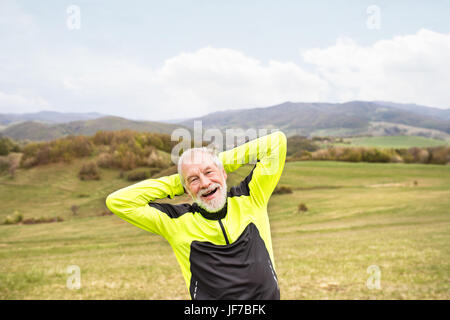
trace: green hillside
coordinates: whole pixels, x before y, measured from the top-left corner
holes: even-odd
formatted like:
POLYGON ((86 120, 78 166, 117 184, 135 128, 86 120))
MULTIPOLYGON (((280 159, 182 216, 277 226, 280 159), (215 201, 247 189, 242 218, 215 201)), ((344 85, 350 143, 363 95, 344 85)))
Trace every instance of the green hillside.
MULTIPOLYGON (((293 193, 273 196, 269 205, 275 259, 282 299, 449 299, 450 243, 450 167, 439 165, 324 162, 287 162, 280 184, 292 188, 293 193), (366 271, 370 265, 376 265, 381 272, 380 289, 369 289, 366 284, 370 276, 366 271), (307 206, 307 211, 298 212, 300 202, 307 206)), ((82 161, 75 160, 70 164, 55 164, 27 169, 18 169, 14 180, 6 176, 0 177, 0 220, 17 209, 24 217, 57 215, 65 218, 63 222, 27 225, 0 225, 0 299, 188 299, 188 293, 173 253, 165 240, 135 227, 114 216, 102 216, 104 200, 108 193, 131 183, 119 177, 119 170, 101 169, 101 181, 79 181, 75 175, 82 161), (67 267, 71 265, 78 265, 81 271, 81 290, 67 289, 68 274, 67 267), (75 216, 70 208, 75 204, 80 208, 75 216)), ((230 175, 229 186, 237 182, 248 173, 251 167, 247 166, 230 175)), ((175 201, 187 201, 185 196, 175 201)))

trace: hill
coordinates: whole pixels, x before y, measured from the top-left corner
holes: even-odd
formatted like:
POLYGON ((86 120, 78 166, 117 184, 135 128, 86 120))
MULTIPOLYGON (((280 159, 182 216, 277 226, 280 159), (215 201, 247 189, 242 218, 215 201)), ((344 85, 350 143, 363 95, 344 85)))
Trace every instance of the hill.
POLYGON ((449 137, 450 131, 450 120, 438 119, 424 114, 423 108, 421 114, 407 110, 406 107, 402 109, 378 102, 353 101, 344 103, 299 103, 287 102, 277 105, 264 108, 233 110, 212 113, 198 118, 182 121, 181 125, 192 126, 194 120, 201 120, 204 128, 218 128, 224 130, 228 128, 276 128, 282 130, 289 135, 303 135, 308 136, 323 135, 340 136, 363 135, 399 135, 403 134, 412 135, 418 135, 443 139, 449 137))
POLYGON ((135 121, 113 116, 107 116, 100 118, 82 121, 76 121, 67 123, 53 124, 48 124, 31 121, 17 124, 9 126, 0 133, 15 140, 49 141, 69 135, 94 135, 98 130, 109 131, 128 129, 141 132, 150 132, 170 134, 177 128, 181 127, 181 125, 149 121, 135 121))
POLYGON ((442 109, 430 107, 414 104, 408 104, 396 103, 385 101, 373 101, 376 103, 382 105, 404 110, 431 117, 436 119, 443 120, 450 120, 450 109, 442 109))
POLYGON ((106 116, 95 112, 89 113, 67 113, 51 111, 39 111, 41 112, 16 114, 14 113, 0 114, 0 125, 5 126, 16 123, 29 121, 33 121, 47 123, 65 123, 74 121, 94 119, 106 116))

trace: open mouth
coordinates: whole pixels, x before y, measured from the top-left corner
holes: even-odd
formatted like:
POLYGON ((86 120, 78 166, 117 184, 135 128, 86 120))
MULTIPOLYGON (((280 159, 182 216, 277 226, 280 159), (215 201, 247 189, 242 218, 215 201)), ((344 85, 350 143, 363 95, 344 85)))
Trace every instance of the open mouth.
POLYGON ((213 196, 216 192, 218 189, 218 187, 217 187, 211 191, 210 192, 203 195, 201 196, 204 198, 209 198, 213 196))

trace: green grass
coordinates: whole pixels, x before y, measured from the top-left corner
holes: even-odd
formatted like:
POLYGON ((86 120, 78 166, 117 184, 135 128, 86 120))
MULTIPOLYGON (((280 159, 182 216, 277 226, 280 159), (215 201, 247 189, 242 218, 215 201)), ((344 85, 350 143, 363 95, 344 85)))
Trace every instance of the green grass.
MULTIPOLYGON (((275 259, 282 299, 450 299, 450 166, 411 164, 381 164, 330 162, 287 162, 280 184, 291 187, 294 193, 273 196, 269 204, 269 210, 275 259), (367 289, 366 282, 369 277, 367 267, 377 265, 381 271, 381 289, 367 289), (309 211, 299 213, 296 208, 300 202, 305 203, 309 211)), ((130 183, 118 178, 118 171, 102 170, 102 180, 83 182, 76 179, 76 169, 81 163, 58 165, 18 171, 15 181, 4 177, 0 179, 1 216, 19 210, 26 216, 48 216, 52 214, 64 214, 67 220, 63 222, 31 225, 0 225, 0 299, 189 299, 188 292, 172 250, 164 239, 139 229, 113 216, 98 216, 107 193, 130 183), (68 278, 67 267, 71 265, 78 265, 81 271, 81 290, 70 290, 65 286, 68 278), (70 211, 71 204, 80 205, 80 214, 74 217, 70 211)), ((246 175, 252 167, 248 166, 229 176, 229 185, 233 185, 246 175)), ((187 201, 185 197, 176 201, 187 201)))
POLYGON ((349 143, 336 144, 334 145, 347 146, 361 146, 383 148, 401 148, 420 147, 424 148, 429 147, 434 147, 444 145, 448 145, 448 141, 440 140, 436 139, 417 136, 381 136, 377 137, 363 137, 347 138, 343 140, 349 143))

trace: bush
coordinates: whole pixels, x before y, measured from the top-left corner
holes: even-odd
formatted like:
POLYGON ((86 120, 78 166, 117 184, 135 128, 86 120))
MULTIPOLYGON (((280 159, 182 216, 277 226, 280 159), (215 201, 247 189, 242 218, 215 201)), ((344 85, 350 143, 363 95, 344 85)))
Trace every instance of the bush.
POLYGON ((78 174, 78 177, 82 180, 99 180, 100 176, 98 167, 96 163, 92 161, 83 164, 78 174))
POLYGON ((84 136, 70 136, 63 138, 48 142, 32 143, 27 144, 23 149, 23 155, 21 163, 23 167, 30 167, 38 165, 44 165, 49 163, 62 162, 69 162, 76 158, 80 158, 90 156, 93 151, 93 145, 89 138, 84 136))
POLYGON ((71 211, 73 215, 77 215, 78 213, 79 207, 76 205, 72 205, 70 208, 71 211))
POLYGON ((293 136, 288 138, 287 145, 287 156, 300 157, 301 157, 304 152, 306 151, 310 152, 315 151, 319 149, 319 146, 313 142, 317 140, 318 139, 313 139, 313 141, 303 136, 293 136))
POLYGON ((307 206, 303 203, 300 203, 298 207, 298 212, 304 212, 308 211, 308 210, 307 206))
POLYGON ((98 156, 97 161, 97 165, 102 168, 112 168, 113 166, 114 160, 112 155, 108 153, 102 153, 98 156))
POLYGON ((430 154, 428 151, 428 150, 416 147, 414 147, 409 149, 408 148, 408 153, 411 157, 412 158, 412 162, 417 163, 429 163, 430 158, 430 154))
POLYGON ((25 224, 31 224, 46 223, 59 222, 64 221, 62 217, 56 216, 58 217, 49 218, 51 217, 28 218, 23 220, 22 223, 25 224))
POLYGON ((151 173, 149 169, 141 168, 130 171, 126 175, 126 179, 129 181, 139 181, 143 180, 148 179, 151 177, 151 173))
POLYGON ((0 173, 4 172, 9 171, 11 164, 9 158, 5 156, 0 156, 0 173))
POLYGON ((363 149, 359 148, 344 148, 342 154, 343 155, 338 156, 338 159, 342 161, 357 162, 358 162, 362 161, 363 157, 363 149))
POLYGON ((0 156, 3 156, 7 155, 11 152, 19 152, 20 150, 19 146, 10 139, 11 138, 5 137, 0 137, 0 156))
POLYGON ((23 219, 23 215, 17 211, 13 211, 15 212, 11 215, 8 215, 5 220, 4 223, 6 225, 15 224, 20 223, 23 219))
POLYGON ((291 188, 286 186, 277 186, 273 192, 273 194, 289 194, 293 192, 291 188))
POLYGON ((430 155, 429 159, 429 163, 436 164, 445 164, 450 163, 450 147, 446 146, 442 146, 442 147, 429 148, 430 155))
POLYGON ((48 142, 32 143, 27 144, 23 149, 23 153, 21 165, 26 168, 39 165, 58 162, 70 162, 75 159, 99 154, 97 161, 97 165, 103 168, 113 168, 125 170, 130 170, 145 166, 153 167, 164 169, 171 165, 157 153, 157 149, 170 153, 173 147, 177 142, 171 140, 170 135, 144 132, 137 132, 129 130, 121 130, 119 131, 98 131, 93 137, 79 136, 70 136, 48 142))

